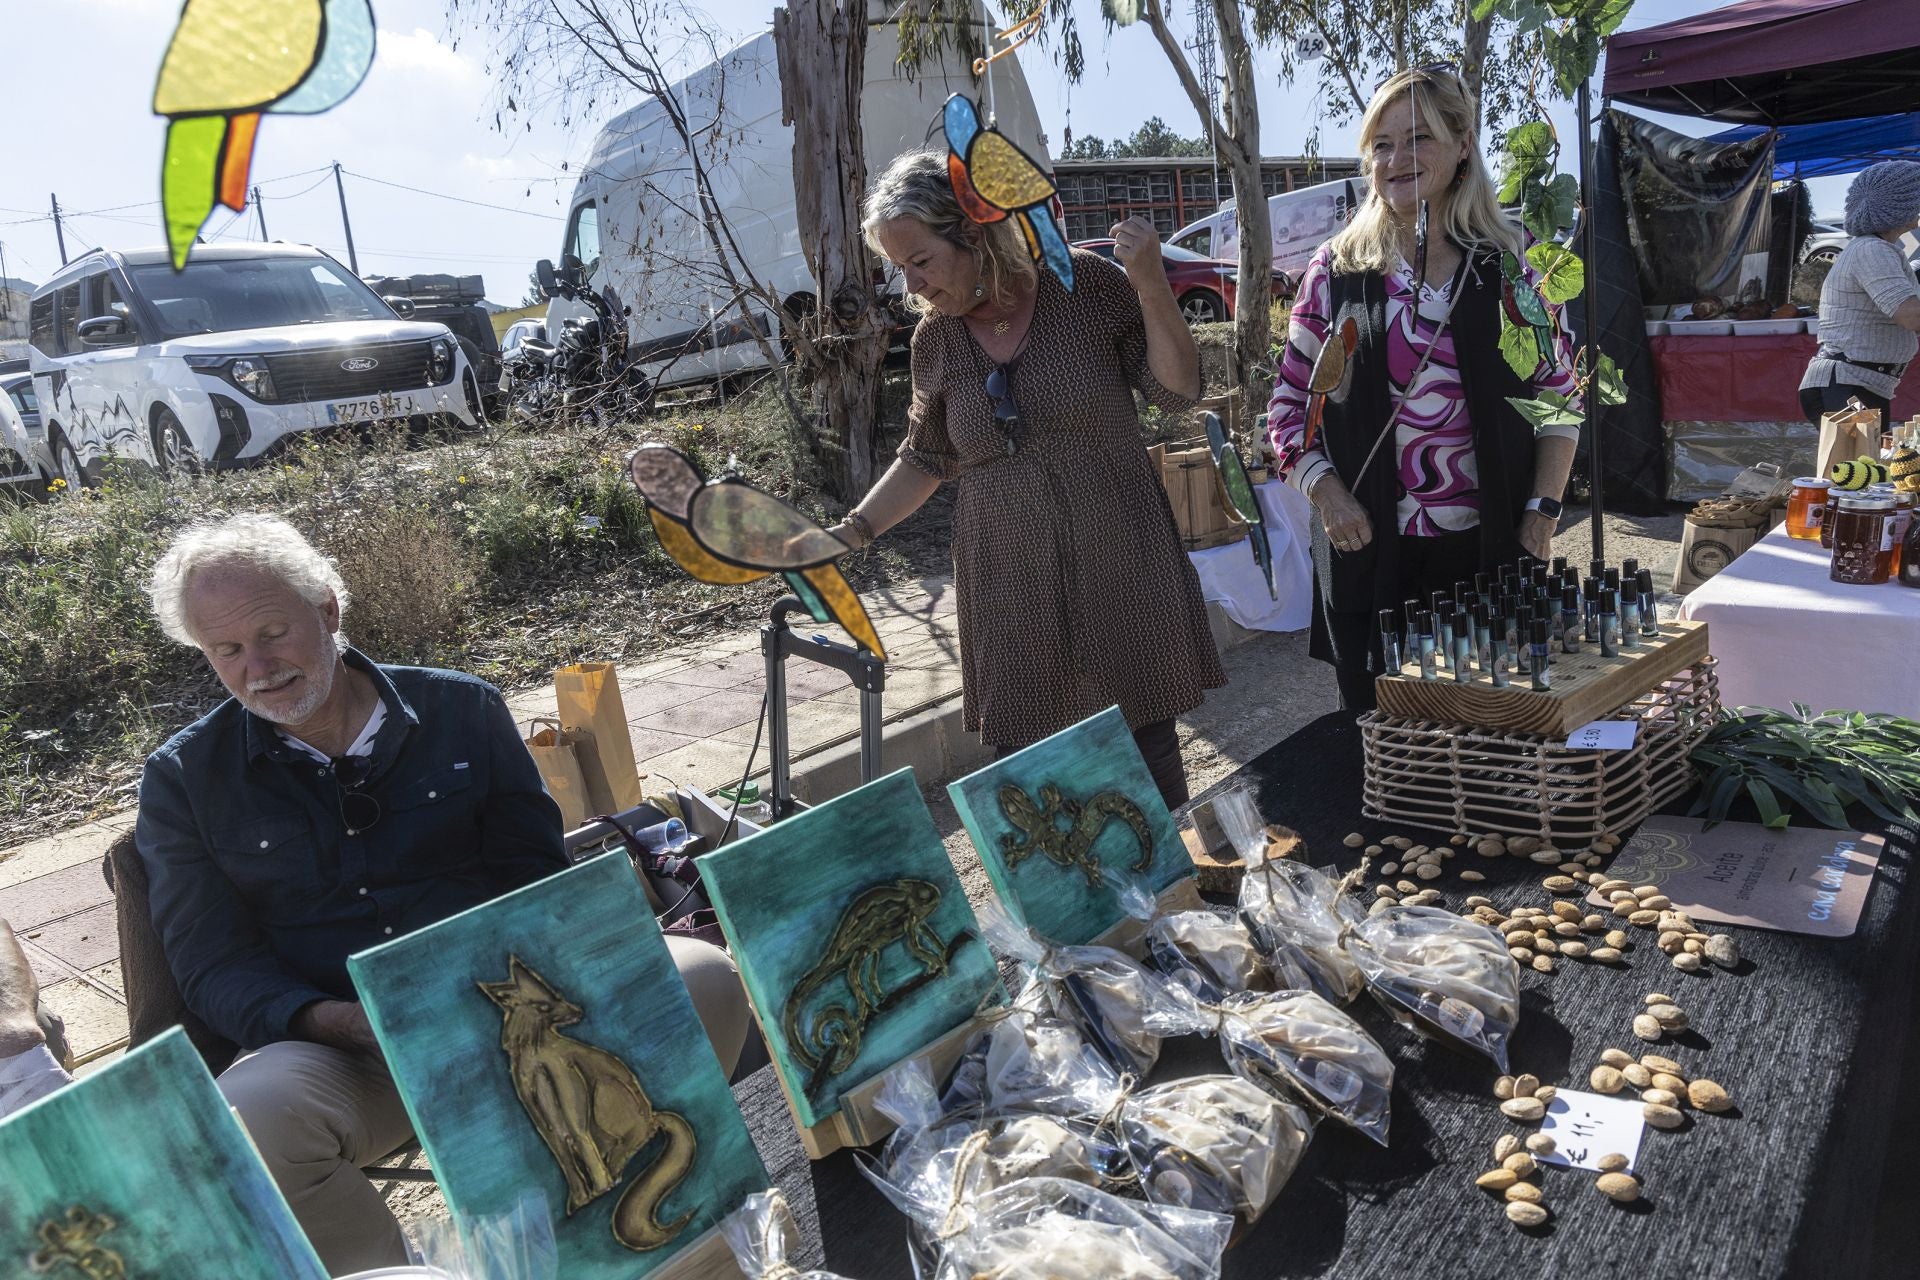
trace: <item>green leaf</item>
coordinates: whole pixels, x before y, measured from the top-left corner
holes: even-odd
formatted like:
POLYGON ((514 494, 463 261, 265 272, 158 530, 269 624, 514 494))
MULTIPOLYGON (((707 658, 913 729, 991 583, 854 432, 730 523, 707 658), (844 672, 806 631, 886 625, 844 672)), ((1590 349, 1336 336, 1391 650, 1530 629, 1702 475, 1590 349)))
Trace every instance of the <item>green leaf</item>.
POLYGON ((1542 32, 1543 50, 1548 64, 1554 72, 1557 87, 1563 96, 1572 97, 1580 85, 1590 78, 1597 64, 1600 51, 1600 38, 1593 30, 1576 23, 1562 30, 1547 29, 1542 32))
POLYGON ((1551 171, 1552 157, 1556 147, 1552 127, 1544 120, 1532 120, 1510 130, 1505 139, 1506 162, 1498 195, 1501 203, 1510 204, 1521 200, 1525 184, 1551 171))
POLYGON ((1597 36, 1603 39, 1616 31, 1631 10, 1634 0, 1587 0, 1581 18, 1594 32, 1597 36))
POLYGON ((1539 351, 1530 329, 1513 325, 1503 314, 1502 329, 1499 340, 1499 349, 1511 369, 1522 379, 1530 379, 1539 363, 1539 351))
MULTIPOLYGON (((1585 418, 1582 412, 1569 408, 1564 402, 1556 403, 1561 398, 1544 394, 1538 398, 1524 399, 1517 397, 1507 397, 1507 401, 1534 429, 1536 433, 1544 427, 1555 426, 1584 426, 1585 418)), ((1528 350, 1537 357, 1537 353, 1530 344, 1528 350)), ((1533 372, 1530 365, 1528 373, 1533 372)))
POLYGON ((1584 287, 1584 265, 1576 254, 1565 246, 1549 242, 1534 245, 1527 250, 1527 260, 1541 276, 1539 290, 1547 301, 1556 305, 1562 305, 1579 295, 1584 287))
POLYGON ((1570 174, 1556 174, 1548 182, 1527 184, 1522 197, 1522 220, 1527 229, 1538 241, 1550 241, 1558 231, 1572 225, 1579 195, 1577 180, 1570 174))
POLYGON ((1765 782, 1757 778, 1749 778, 1746 783, 1747 792, 1754 802, 1764 825, 1769 828, 1783 828, 1789 825, 1790 818, 1782 809, 1771 787, 1765 782))
POLYGON ((1621 405, 1627 403, 1628 389, 1618 367, 1609 355, 1600 353, 1596 371, 1590 384, 1593 393, 1601 405, 1621 405))
POLYGON ((1477 21, 1483 21, 1494 12, 1496 6, 1501 5, 1504 0, 1475 0, 1472 10, 1472 18, 1477 21))

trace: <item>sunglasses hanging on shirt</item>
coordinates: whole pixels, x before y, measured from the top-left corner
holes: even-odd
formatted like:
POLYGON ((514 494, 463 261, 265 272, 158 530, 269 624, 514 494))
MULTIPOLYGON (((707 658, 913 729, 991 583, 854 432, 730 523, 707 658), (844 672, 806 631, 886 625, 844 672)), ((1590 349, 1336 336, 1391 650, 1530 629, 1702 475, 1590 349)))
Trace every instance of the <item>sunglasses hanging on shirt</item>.
POLYGON ((347 835, 352 836, 362 834, 376 824, 382 815, 382 809, 377 799, 361 789, 371 768, 371 757, 351 756, 332 760, 333 774, 336 781, 340 816, 347 835))

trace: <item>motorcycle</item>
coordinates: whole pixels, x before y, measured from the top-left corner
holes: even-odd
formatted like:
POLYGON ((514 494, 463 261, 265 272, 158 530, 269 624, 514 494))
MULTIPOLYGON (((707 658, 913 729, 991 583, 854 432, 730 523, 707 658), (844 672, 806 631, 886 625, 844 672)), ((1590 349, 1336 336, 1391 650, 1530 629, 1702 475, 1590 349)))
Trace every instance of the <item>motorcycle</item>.
POLYGON ((560 297, 586 305, 592 315, 565 319, 555 342, 525 341, 515 359, 525 368, 512 371, 517 407, 558 410, 564 417, 584 417, 600 425, 629 420, 651 409, 655 390, 652 383, 629 358, 627 318, 631 309, 616 311, 604 296, 584 284, 578 262, 568 255, 557 272, 549 260, 541 260, 535 268, 540 285, 548 297, 560 297))

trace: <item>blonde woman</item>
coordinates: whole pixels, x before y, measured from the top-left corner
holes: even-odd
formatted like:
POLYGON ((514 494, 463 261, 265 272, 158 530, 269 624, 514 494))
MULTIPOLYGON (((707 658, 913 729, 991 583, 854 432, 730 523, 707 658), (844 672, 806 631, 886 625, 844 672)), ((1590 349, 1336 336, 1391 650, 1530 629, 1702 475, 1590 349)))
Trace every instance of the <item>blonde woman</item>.
POLYGON ((1372 190, 1351 223, 1318 251, 1303 274, 1269 411, 1269 432, 1282 472, 1309 499, 1325 532, 1315 545, 1317 591, 1310 653, 1335 667, 1343 706, 1360 711, 1374 707, 1372 679, 1380 670, 1377 613, 1452 587, 1525 552, 1548 558, 1578 434, 1571 429, 1533 430, 1507 400, 1573 390, 1572 360, 1556 324, 1553 360, 1542 360, 1529 379, 1517 378, 1498 349, 1502 302, 1501 253, 1523 251, 1522 232, 1500 210, 1478 150, 1471 99, 1453 70, 1438 66, 1401 72, 1379 87, 1362 119, 1359 153, 1372 190), (1342 389, 1329 397, 1317 439, 1305 439, 1310 374, 1323 343, 1353 320, 1359 338, 1342 389), (1423 279, 1420 275, 1419 212, 1428 207, 1423 279))
POLYGON ((899 458, 835 533, 861 547, 920 507, 942 482, 955 482, 954 557, 966 727, 1004 755, 1117 703, 1170 807, 1188 798, 1174 719, 1225 683, 1194 571, 1183 553, 1168 502, 1144 448, 1133 392, 1172 414, 1188 413, 1201 389, 1197 350, 1167 281, 1157 236, 1143 219, 1113 228, 1118 264, 1075 250, 1071 293, 1049 272, 1036 271, 1012 222, 981 225, 968 220, 953 195, 943 150, 900 156, 868 193, 864 223, 869 243, 901 269, 921 319, 912 338, 912 399, 899 458))

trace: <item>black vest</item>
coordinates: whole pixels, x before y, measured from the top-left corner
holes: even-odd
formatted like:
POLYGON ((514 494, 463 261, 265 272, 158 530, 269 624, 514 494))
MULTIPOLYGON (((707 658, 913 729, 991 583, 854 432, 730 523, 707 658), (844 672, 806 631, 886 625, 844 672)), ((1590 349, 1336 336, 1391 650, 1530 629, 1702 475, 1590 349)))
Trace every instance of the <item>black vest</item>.
MULTIPOLYGON (((1387 330, 1385 280, 1378 272, 1331 275, 1329 341, 1334 341, 1348 317, 1357 323, 1359 339, 1352 358, 1348 391, 1340 404, 1329 400, 1323 416, 1322 445, 1339 476, 1369 513, 1374 537, 1365 549, 1331 556, 1331 580, 1321 583, 1327 609, 1339 612, 1371 612, 1400 605, 1398 503, 1402 496, 1397 441, 1384 442, 1358 489, 1354 481, 1386 423, 1393 404, 1385 356, 1387 330)), ((1480 567, 1488 570, 1523 553, 1516 531, 1534 482, 1534 438, 1532 428, 1506 400, 1534 398, 1532 385, 1514 374, 1497 347, 1501 323, 1501 277, 1496 253, 1473 255, 1449 322, 1473 434, 1479 487, 1480 567)), ((1423 584, 1429 592, 1453 584, 1423 584)))

